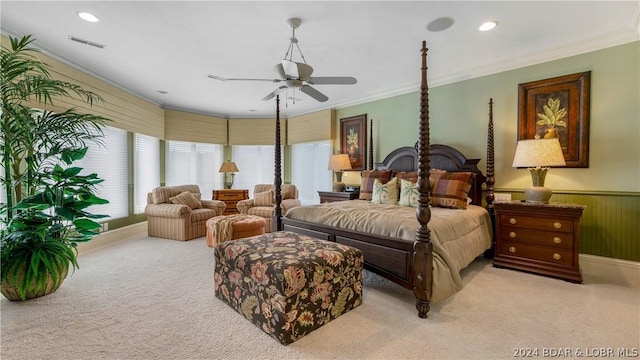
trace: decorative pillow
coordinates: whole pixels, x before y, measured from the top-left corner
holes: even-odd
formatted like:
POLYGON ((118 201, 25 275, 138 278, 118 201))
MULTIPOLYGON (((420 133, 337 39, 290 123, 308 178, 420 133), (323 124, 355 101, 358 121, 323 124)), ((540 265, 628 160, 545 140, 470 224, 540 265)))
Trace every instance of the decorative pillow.
POLYGON ((394 177, 393 179, 384 184, 378 179, 374 179, 374 183, 372 197, 372 203, 396 205, 398 201, 398 197, 397 178, 394 177))
POLYGON ((180 204, 185 205, 191 208, 191 209, 195 209, 202 208, 202 204, 199 198, 190 192, 186 191, 174 196, 169 198, 170 201, 175 204, 180 204))
POLYGON ((419 195, 416 182, 408 181, 404 179, 401 179, 401 184, 399 205, 404 206, 418 207, 418 201, 419 195))
POLYGON ((274 190, 268 190, 270 191, 261 192, 254 194, 254 205, 257 206, 273 206, 275 202, 274 201, 274 190))
POLYGON ((373 187, 375 179, 379 179, 382 184, 386 183, 389 181, 391 174, 391 170, 377 170, 373 171, 369 170, 361 171, 361 183, 360 190, 359 199, 364 200, 372 200, 373 187))
POLYGON ((432 173, 431 178, 433 181, 431 196, 431 205, 439 207, 465 209, 467 208, 467 202, 468 194, 471 188, 471 183, 473 178, 471 172, 446 172, 444 173, 432 173))
POLYGON ((296 199, 296 189, 295 185, 287 184, 282 184, 281 188, 281 192, 282 200, 289 199, 296 199))

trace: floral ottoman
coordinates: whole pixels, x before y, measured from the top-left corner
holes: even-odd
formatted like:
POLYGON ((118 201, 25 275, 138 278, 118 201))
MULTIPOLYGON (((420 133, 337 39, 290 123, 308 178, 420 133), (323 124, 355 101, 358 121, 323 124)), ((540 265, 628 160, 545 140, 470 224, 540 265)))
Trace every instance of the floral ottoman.
POLYGON ((215 249, 214 294, 280 343, 287 345, 361 304, 362 300, 362 275, 363 253, 355 248, 294 233, 283 231, 219 244, 215 249))

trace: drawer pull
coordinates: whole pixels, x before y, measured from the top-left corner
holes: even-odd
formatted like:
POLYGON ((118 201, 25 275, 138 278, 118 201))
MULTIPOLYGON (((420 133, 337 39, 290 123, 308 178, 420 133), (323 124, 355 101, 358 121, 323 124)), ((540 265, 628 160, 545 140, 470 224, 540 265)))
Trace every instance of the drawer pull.
POLYGON ((561 224, 560 222, 554 222, 553 226, 555 227, 553 228, 560 229, 562 225, 561 224))
POLYGON ((557 253, 555 253, 554 252, 553 257, 555 260, 559 260, 561 259, 561 255, 557 253))
POLYGON ((516 218, 510 218, 509 220, 510 224, 516 224, 517 221, 516 218))
POLYGON ((516 248, 512 246, 509 248, 510 253, 511 252, 512 253, 516 253, 516 248))
POLYGON ((509 236, 512 238, 516 238, 516 236, 517 236, 515 232, 513 232, 513 231, 509 233, 509 236))
POLYGON ((557 237, 555 237, 554 236, 553 241, 556 244, 560 244, 562 242, 561 238, 557 237))

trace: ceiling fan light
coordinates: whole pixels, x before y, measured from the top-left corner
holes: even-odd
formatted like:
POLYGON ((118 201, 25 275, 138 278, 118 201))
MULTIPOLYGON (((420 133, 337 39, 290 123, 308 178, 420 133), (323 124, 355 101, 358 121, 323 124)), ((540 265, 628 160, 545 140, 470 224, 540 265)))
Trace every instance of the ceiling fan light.
POLYGON ((480 31, 488 31, 494 29, 498 24, 498 22, 496 21, 490 21, 482 24, 479 28, 480 31))
POLYGON ((94 23, 99 22, 99 18, 92 14, 87 12, 77 12, 77 15, 82 19, 88 22, 90 22, 94 23))

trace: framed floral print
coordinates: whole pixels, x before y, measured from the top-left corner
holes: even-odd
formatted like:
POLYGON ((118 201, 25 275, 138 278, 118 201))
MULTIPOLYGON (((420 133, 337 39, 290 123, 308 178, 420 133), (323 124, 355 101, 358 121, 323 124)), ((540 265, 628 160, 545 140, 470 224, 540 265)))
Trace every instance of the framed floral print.
POLYGON ((363 114, 355 116, 340 119, 341 131, 341 153, 348 154, 351 164, 353 170, 365 170, 366 158, 366 137, 367 131, 366 127, 367 119, 367 114, 363 114))
POLYGON ((518 140, 555 137, 559 139, 567 167, 582 168, 588 168, 589 142, 590 81, 590 71, 525 83, 518 85, 519 106, 518 127, 518 140))

